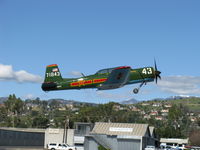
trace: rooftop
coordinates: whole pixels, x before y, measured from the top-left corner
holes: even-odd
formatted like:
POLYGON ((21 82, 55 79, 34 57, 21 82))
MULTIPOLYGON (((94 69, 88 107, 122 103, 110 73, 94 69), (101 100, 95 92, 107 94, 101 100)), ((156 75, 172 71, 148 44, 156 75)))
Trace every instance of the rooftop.
POLYGON ((148 124, 139 124, 123 123, 111 123, 97 122, 94 127, 91 133, 94 134, 98 134, 115 135, 119 135, 136 136, 145 136, 147 132, 149 134, 150 134, 149 129, 149 128, 148 124))
POLYGON ((45 129, 35 128, 19 128, 5 127, 0 127, 0 130, 5 130, 14 131, 27 132, 35 132, 44 133, 45 131, 45 129))
POLYGON ((182 144, 188 144, 188 139, 183 139, 169 138, 161 138, 160 141, 162 143, 169 143, 182 144))

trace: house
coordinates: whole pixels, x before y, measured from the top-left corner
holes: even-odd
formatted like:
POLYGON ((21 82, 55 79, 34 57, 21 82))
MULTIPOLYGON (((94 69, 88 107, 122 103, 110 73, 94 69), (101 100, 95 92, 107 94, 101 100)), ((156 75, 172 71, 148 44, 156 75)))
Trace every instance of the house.
POLYGON ((118 104, 114 104, 116 105, 113 105, 113 109, 116 111, 124 110, 126 109, 122 106, 118 104))
POLYGON ((37 104, 27 103, 26 106, 28 110, 32 109, 31 110, 39 111, 39 107, 41 107, 37 104))
POLYGON ((162 116, 168 116, 169 110, 170 109, 162 109, 161 112, 162 116))
POLYGON ((64 107, 59 107, 59 109, 58 107, 59 111, 65 111, 67 109, 64 107))
POLYGON ((155 120, 159 120, 162 121, 163 119, 163 117, 161 116, 157 116, 156 115, 155 120))
POLYGON ((140 114, 145 115, 147 113, 144 111, 140 111, 140 114))
POLYGON ((141 110, 134 106, 130 106, 129 109, 134 112, 140 112, 141 110))
POLYGON ((149 114, 152 116, 157 116, 158 114, 158 112, 157 111, 153 111, 149 114))
POLYGON ((71 110, 74 108, 74 104, 66 104, 66 107, 71 110))
POLYGON ((126 149, 127 150, 143 150, 147 145, 155 143, 152 139, 151 136, 149 126, 148 124, 142 124, 122 123, 111 123, 97 122, 94 127, 92 131, 89 135, 85 137, 84 150, 98 150, 99 147, 103 147, 107 149, 118 150, 126 149))
POLYGON ((169 110, 167 109, 163 109, 162 108, 161 113, 169 113, 169 110))
POLYGON ((165 104, 164 107, 167 108, 171 108, 173 106, 170 104, 165 104))
POLYGON ((156 107, 160 107, 162 105, 159 103, 155 103, 151 106, 156 107))
POLYGON ((148 119, 147 120, 151 119, 151 116, 146 114, 145 116, 144 114, 144 119, 148 119))
POLYGON ((197 121, 197 118, 192 116, 189 117, 191 122, 193 122, 197 121))
POLYGON ((145 106, 149 106, 151 104, 147 103, 143 103, 140 105, 145 106))

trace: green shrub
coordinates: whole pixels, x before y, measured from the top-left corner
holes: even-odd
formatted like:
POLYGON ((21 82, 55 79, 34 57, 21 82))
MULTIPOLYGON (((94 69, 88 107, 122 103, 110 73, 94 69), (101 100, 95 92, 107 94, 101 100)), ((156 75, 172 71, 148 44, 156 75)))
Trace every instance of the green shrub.
POLYGON ((98 150, 109 150, 111 149, 107 149, 101 145, 99 145, 98 148, 98 150))

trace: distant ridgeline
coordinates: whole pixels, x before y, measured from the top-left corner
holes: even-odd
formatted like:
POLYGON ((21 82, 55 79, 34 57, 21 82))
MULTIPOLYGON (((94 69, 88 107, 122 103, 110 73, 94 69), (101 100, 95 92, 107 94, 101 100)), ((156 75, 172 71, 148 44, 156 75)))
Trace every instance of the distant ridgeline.
POLYGON ((9 99, 7 98, 9 97, 0 97, 0 104, 2 104, 9 99))
MULTIPOLYGON (((200 97, 188 96, 171 96, 173 97, 163 98, 157 98, 149 100, 137 100, 133 98, 128 100, 125 100, 118 103, 123 104, 135 104, 143 102, 161 101, 171 101, 173 103, 180 103, 180 102, 184 104, 195 104, 200 105, 200 97)), ((56 99, 42 100, 38 98, 36 99, 39 99, 41 101, 47 101, 49 105, 49 103, 53 102, 51 101, 56 101, 62 104, 82 104, 95 105, 99 105, 96 103, 92 103, 84 102, 73 100, 66 100, 58 98, 56 99)), ((0 104, 2 104, 9 99, 7 98, 9 97, 0 97, 0 104)), ((27 102, 34 100, 35 99, 26 99, 27 102)))

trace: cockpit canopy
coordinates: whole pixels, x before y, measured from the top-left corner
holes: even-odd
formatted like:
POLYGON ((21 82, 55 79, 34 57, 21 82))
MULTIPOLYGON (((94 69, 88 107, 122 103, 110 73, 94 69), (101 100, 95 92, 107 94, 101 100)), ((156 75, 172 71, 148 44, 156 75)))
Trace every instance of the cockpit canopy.
POLYGON ((116 68, 106 68, 108 69, 103 69, 96 72, 96 74, 100 74, 111 73, 113 69, 114 70, 116 68))

